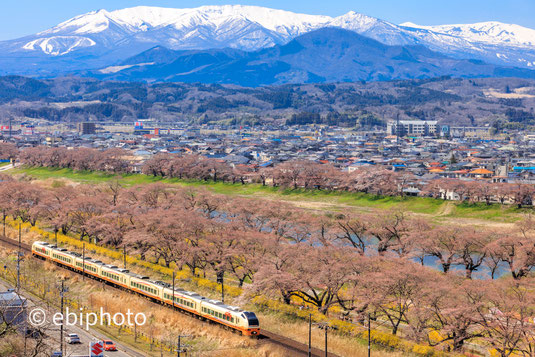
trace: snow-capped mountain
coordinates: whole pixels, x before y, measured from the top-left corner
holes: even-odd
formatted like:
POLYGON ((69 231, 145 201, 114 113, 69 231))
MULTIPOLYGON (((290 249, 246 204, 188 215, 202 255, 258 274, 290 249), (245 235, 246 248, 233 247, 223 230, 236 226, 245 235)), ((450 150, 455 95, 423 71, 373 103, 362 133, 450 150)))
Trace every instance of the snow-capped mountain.
POLYGON ((485 22, 470 24, 442 25, 436 26, 422 26, 408 22, 400 25, 405 27, 425 29, 440 34, 444 34, 465 39, 474 43, 480 43, 498 45, 502 45, 506 44, 514 46, 522 46, 535 47, 535 30, 512 24, 506 24, 498 22, 485 22))
POLYGON ((517 25, 497 22, 487 22, 467 24, 429 26, 422 26, 408 22, 400 25, 404 30, 409 31, 422 40, 422 44, 434 50, 458 57, 465 57, 469 56, 490 62, 535 69, 535 30, 517 25))
POLYGON ((64 55, 77 49, 94 46, 113 47, 136 43, 145 43, 149 46, 160 45, 174 49, 200 49, 230 47, 251 50, 272 46, 289 40, 309 31, 327 26, 332 19, 328 17, 298 14, 280 10, 251 6, 207 6, 191 9, 173 9, 153 7, 135 7, 111 12, 101 10, 78 16, 29 38, 20 39, 20 43, 27 42, 21 47, 26 50, 36 50, 52 55, 64 55))
POLYGON ((154 7, 137 7, 114 11, 99 10, 78 16, 37 34, 13 40, 0 42, 0 73, 42 74, 91 68, 99 68, 115 64, 155 46, 161 46, 174 50, 231 48, 249 51, 284 44, 299 36, 321 28, 332 27, 350 30, 388 45, 422 45, 452 57, 477 59, 496 64, 531 68, 535 68, 535 30, 515 25, 508 25, 495 22, 466 25, 423 26, 407 23, 399 25, 354 12, 337 17, 301 14, 255 6, 227 5, 223 6, 206 6, 190 9, 173 9, 154 7))

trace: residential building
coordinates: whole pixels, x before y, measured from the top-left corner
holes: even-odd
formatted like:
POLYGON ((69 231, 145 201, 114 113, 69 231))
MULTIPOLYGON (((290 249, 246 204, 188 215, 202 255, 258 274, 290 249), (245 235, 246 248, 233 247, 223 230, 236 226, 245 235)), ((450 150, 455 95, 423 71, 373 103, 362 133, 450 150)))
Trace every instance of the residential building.
POLYGON ((387 123, 387 132, 389 135, 408 136, 432 136, 436 135, 437 131, 437 121, 410 120, 401 120, 399 121, 391 121, 387 123), (399 128, 397 127, 399 122, 399 128))

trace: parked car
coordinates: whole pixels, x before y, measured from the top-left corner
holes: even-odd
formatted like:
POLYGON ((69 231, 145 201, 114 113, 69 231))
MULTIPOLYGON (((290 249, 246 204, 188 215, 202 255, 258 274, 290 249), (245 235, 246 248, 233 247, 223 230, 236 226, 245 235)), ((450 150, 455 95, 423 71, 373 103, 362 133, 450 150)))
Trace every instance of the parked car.
POLYGON ((54 357, 62 357, 62 352, 56 351, 54 352, 49 356, 54 357))
POLYGON ((68 344, 80 344, 81 342, 81 341, 78 335, 74 333, 70 333, 72 334, 68 334, 65 339, 68 344))
POLYGON ((114 342, 110 340, 103 340, 103 346, 105 351, 117 351, 117 350, 116 346, 114 342))

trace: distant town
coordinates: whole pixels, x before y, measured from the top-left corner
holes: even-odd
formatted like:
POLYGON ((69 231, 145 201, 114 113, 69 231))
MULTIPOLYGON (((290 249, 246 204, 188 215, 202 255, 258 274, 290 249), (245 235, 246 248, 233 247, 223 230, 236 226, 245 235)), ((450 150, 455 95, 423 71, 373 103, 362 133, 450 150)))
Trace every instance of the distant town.
POLYGON ((133 159, 140 167, 147 160, 158 153, 187 154, 198 154, 227 163, 233 167, 247 167, 251 169, 273 166, 286 161, 305 160, 331 164, 343 171, 350 172, 367 165, 378 165, 385 166, 394 171, 405 171, 414 174, 424 183, 439 178, 456 178, 465 180, 482 179, 494 182, 535 183, 535 134, 511 131, 492 136, 492 128, 439 125, 436 121, 400 120, 389 121, 385 130, 358 131, 354 129, 331 127, 325 125, 275 126, 268 125, 259 127, 206 125, 161 125, 157 121, 147 120, 130 123, 102 123, 86 122, 70 124, 46 124, 30 121, 19 124, 1 126, 2 141, 15 143, 19 148, 39 146, 74 148, 79 147, 102 149, 121 148, 130 152, 133 159))

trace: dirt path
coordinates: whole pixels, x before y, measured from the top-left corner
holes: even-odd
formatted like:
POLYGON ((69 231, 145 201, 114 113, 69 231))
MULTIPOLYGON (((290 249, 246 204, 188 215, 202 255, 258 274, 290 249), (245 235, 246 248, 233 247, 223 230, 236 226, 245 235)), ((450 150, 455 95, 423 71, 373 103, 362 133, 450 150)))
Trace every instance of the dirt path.
MULTIPOLYGON (((418 213, 408 212, 412 215, 427 218, 432 221, 438 222, 449 225, 475 226, 487 229, 505 229, 514 227, 514 223, 506 222, 494 221, 486 219, 481 219, 465 217, 449 217, 455 210, 455 202, 449 202, 441 207, 439 211, 435 214, 418 213)), ((356 206, 334 202, 314 201, 308 200, 302 201, 281 199, 280 197, 264 197, 261 198, 284 203, 315 212, 319 214, 330 212, 375 212, 379 214, 385 210, 371 207, 356 206)), ((242 196, 245 197, 252 197, 250 196, 242 196)))

